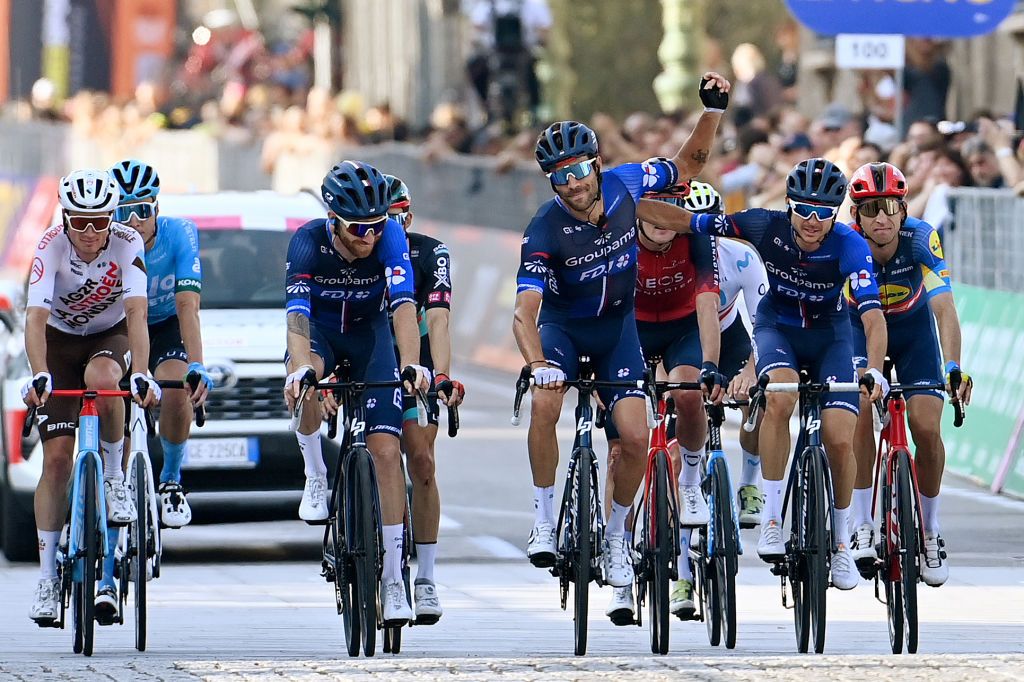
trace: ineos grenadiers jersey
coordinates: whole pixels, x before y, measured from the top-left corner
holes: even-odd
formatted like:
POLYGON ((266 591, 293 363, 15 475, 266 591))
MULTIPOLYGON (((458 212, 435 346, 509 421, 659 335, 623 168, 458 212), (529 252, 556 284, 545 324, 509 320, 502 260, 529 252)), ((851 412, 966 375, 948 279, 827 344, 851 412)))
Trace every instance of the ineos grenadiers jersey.
POLYGON ((143 240, 135 230, 114 222, 110 227, 107 245, 92 262, 86 263, 78 257, 62 225, 53 226, 42 235, 31 266, 26 306, 47 308, 51 311, 47 324, 67 334, 83 336, 108 330, 125 318, 124 298, 146 297, 146 269, 143 240))
POLYGON ((607 221, 603 228, 572 217, 557 196, 542 205, 525 231, 521 251, 521 262, 517 279, 517 292, 536 291, 542 293, 543 301, 539 322, 572 318, 591 318, 604 315, 623 316, 633 311, 637 269, 636 203, 646 192, 659 191, 676 184, 679 172, 671 161, 650 160, 640 164, 626 164, 602 173, 601 189, 607 221))
POLYGON ((844 223, 836 222, 819 248, 812 252, 805 252, 797 246, 787 212, 754 208, 728 215, 694 214, 691 225, 694 232, 740 238, 749 241, 761 256, 768 276, 769 288, 758 309, 759 322, 809 328, 821 328, 833 325, 840 317, 848 314, 843 288, 848 279, 858 313, 880 308, 877 285, 873 273, 873 262, 867 244, 854 230, 844 223))
POLYGON ((289 245, 286 267, 286 311, 303 314, 326 331, 344 332, 356 325, 386 323, 385 296, 387 292, 392 311, 404 302, 415 303, 410 258, 404 231, 396 221, 388 218, 381 238, 369 257, 347 261, 334 249, 332 233, 327 219, 309 221, 293 235, 289 245))
POLYGON ((195 223, 188 219, 158 216, 157 221, 157 230, 154 244, 145 254, 149 282, 148 291, 148 322, 151 326, 176 314, 175 294, 182 292, 201 293, 202 277, 198 232, 195 223))
POLYGON ((719 315, 721 328, 725 330, 735 321, 740 312, 735 303, 742 292, 750 323, 754 322, 759 303, 768 290, 767 274, 764 265, 754 249, 745 242, 733 239, 717 238, 720 293, 719 315))
POLYGON ((640 245, 638 253, 638 265, 635 306, 637 321, 654 323, 680 320, 696 313, 696 297, 703 292, 719 294, 719 282, 714 242, 716 238, 703 235, 681 235, 676 237, 665 251, 652 251, 640 245))
POLYGON ((951 291, 949 270, 944 258, 940 237, 935 229, 926 222, 909 216, 899 231, 899 242, 895 253, 885 265, 874 262, 874 275, 878 283, 883 312, 889 322, 896 322, 918 310, 937 294, 951 291))

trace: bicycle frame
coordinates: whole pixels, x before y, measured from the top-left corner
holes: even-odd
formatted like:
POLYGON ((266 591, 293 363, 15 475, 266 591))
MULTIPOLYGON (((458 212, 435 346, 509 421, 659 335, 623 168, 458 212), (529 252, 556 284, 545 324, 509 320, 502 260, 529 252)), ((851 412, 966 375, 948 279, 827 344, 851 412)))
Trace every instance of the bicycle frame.
MULTIPOLYGON (((148 437, 149 431, 145 410, 133 401, 131 406, 130 423, 131 449, 126 471, 131 478, 132 487, 139 485, 135 479, 135 465, 138 458, 142 458, 146 469, 147 499, 151 518, 156 521, 160 518, 151 460, 148 448, 148 437)), ((160 558, 162 555, 162 541, 158 521, 154 524, 153 571, 153 577, 159 577, 160 558)), ((122 557, 127 556, 127 533, 121 532, 119 539, 119 547, 122 557)), ((144 513, 141 509, 137 511, 140 515, 144 513)))
MULTIPOLYGON (((653 503, 656 483, 655 474, 656 455, 660 450, 665 452, 670 482, 677 481, 678 474, 673 468, 673 464, 668 449, 667 424, 667 401, 663 395, 658 394, 656 417, 657 426, 651 431, 651 439, 647 458, 641 507, 646 509, 648 528, 656 529, 656 507, 653 503)), ((679 528, 677 497, 677 485, 673 485, 668 489, 672 492, 669 497, 670 528, 679 528)), ((678 533, 673 540, 671 553, 673 565, 671 571, 675 575, 678 569, 676 565, 679 546, 678 533)), ((652 536, 651 540, 656 543, 659 539, 652 536)), ((634 538, 636 520, 637 514, 634 518, 634 538)))
MULTIPOLYGON (((706 402, 705 406, 708 417, 708 446, 706 452, 706 472, 710 472, 715 461, 720 460, 726 463, 727 490, 734 490, 731 481, 731 477, 722 445, 720 426, 725 421, 724 406, 706 402)), ((708 503, 711 522, 707 525, 708 541, 708 557, 711 558, 724 551, 724 541, 715 535, 715 507, 718 501, 712 491, 707 491, 710 480, 710 473, 704 480, 704 488, 708 493, 708 503)), ((743 554, 742 543, 739 532, 739 518, 734 495, 729 495, 729 504, 733 520, 733 526, 736 530, 737 554, 743 554)))
POLYGON ((97 547, 97 558, 100 562, 106 553, 107 519, 102 477, 103 465, 100 455, 100 424, 95 402, 98 397, 123 397, 131 394, 121 391, 53 390, 51 397, 82 397, 78 431, 78 454, 73 464, 68 545, 65 561, 73 562, 71 580, 75 582, 82 582, 82 567, 79 561, 83 555, 85 534, 93 522, 85 518, 84 488, 80 483, 84 474, 85 458, 91 457, 95 461, 97 498, 96 502, 97 518, 95 522, 100 540, 97 547))

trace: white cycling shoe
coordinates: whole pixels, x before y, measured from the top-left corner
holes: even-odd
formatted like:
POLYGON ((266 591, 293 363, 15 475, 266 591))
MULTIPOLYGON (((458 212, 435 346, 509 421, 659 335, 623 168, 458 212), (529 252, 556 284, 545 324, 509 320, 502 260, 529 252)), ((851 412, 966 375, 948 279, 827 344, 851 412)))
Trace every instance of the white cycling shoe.
POLYGON ((166 482, 159 485, 158 492, 160 499, 160 512, 162 524, 170 528, 180 528, 189 524, 192 518, 192 513, 182 486, 177 482, 166 482))
POLYGON ((300 519, 312 524, 321 523, 328 519, 327 482, 326 476, 315 476, 311 478, 307 478, 299 508, 299 515, 300 519))
POLYGON ((945 542, 939 534, 926 532, 924 545, 923 558, 921 565, 921 577, 926 584, 933 587, 942 586, 948 578, 948 564, 946 560, 945 542))
POLYGON ((875 546, 875 533, 873 525, 869 523, 865 523, 858 526, 852 538, 850 549, 852 555, 857 565, 868 568, 874 565, 878 558, 875 546))
POLYGON ((537 567, 544 568, 554 566, 557 550, 554 524, 542 521, 534 525, 529 537, 527 549, 527 555, 531 563, 537 567))
POLYGON ((770 519, 766 522, 762 523, 757 548, 757 552, 760 557, 767 562, 772 562, 781 558, 785 555, 786 550, 782 527, 779 521, 775 519, 770 519))
POLYGON ((856 587, 861 578, 852 554, 845 544, 840 543, 836 552, 832 554, 831 561, 831 580, 833 585, 840 590, 850 590, 856 587))
POLYGON ((123 478, 105 478, 103 486, 107 512, 108 523, 116 526, 125 525, 135 521, 137 517, 137 512, 134 502, 128 492, 128 487, 123 478))
POLYGON ((680 495, 682 503, 682 513, 680 517, 680 526, 685 527, 699 527, 708 525, 710 517, 710 511, 699 484, 680 486, 680 495))
POLYGON ((390 627, 403 626, 413 619, 413 611, 408 601, 404 583, 401 579, 383 583, 381 590, 381 594, 384 625, 390 627))
POLYGON ((416 579, 414 586, 415 614, 415 622, 419 625, 427 625, 436 623, 443 614, 435 585, 432 581, 423 579, 416 579))
POLYGON ((29 617, 42 627, 53 625, 60 613, 60 587, 58 578, 41 578, 38 583, 29 612, 29 617))
POLYGON ((629 587, 634 579, 634 572, 630 553, 624 535, 607 535, 602 553, 602 563, 605 582, 614 587, 629 587))
POLYGON ((113 624, 118 621, 119 611, 119 604, 118 595, 115 587, 111 585, 101 585, 98 589, 95 599, 95 619, 98 624, 104 626, 113 624))
POLYGON ((632 586, 613 588, 611 601, 606 609, 605 613, 616 626, 631 625, 635 623, 635 607, 632 586))

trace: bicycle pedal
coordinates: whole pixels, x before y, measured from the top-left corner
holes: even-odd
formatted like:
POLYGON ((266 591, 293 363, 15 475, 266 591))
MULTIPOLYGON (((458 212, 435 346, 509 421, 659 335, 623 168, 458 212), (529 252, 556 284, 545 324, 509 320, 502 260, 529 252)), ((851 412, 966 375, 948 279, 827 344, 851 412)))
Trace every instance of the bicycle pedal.
POLYGON ((62 623, 57 619, 38 619, 34 621, 38 627, 43 628, 63 628, 62 623))
POLYGON ((696 621, 701 619, 697 615, 696 608, 688 608, 680 610, 674 614, 679 620, 684 621, 696 621))
POLYGON ((759 524, 759 522, 744 521, 740 520, 739 525, 740 529, 751 529, 756 528, 759 524))
POLYGON ((325 526, 329 524, 329 519, 324 519, 322 520, 303 520, 306 525, 313 526, 325 526))
POLYGON ((608 617, 615 626, 628 626, 638 624, 632 612, 627 609, 620 609, 620 610, 614 612, 608 617))
POLYGON ((412 622, 411 625, 424 625, 426 626, 436 624, 440 620, 441 616, 432 614, 430 615, 424 615, 416 617, 412 622))

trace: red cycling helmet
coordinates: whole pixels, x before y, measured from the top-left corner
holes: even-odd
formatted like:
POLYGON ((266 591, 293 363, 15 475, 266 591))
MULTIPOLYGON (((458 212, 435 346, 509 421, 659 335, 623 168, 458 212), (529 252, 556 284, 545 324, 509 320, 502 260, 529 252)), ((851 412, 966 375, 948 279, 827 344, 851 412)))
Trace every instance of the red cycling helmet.
POLYGON ((855 171, 849 183, 849 193, 851 198, 855 203, 868 199, 880 197, 895 197, 903 200, 909 191, 906 179, 902 172, 892 164, 881 162, 864 164, 855 171))

